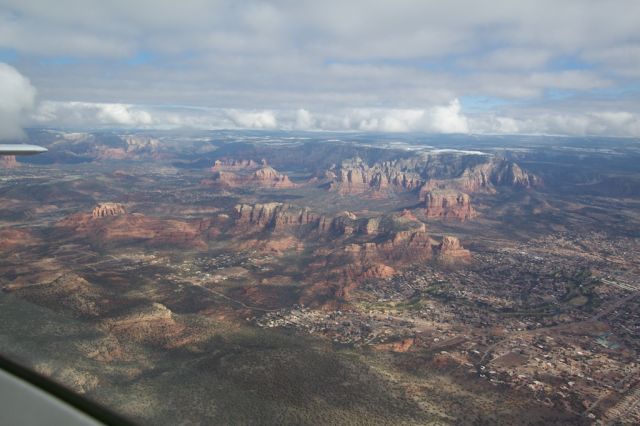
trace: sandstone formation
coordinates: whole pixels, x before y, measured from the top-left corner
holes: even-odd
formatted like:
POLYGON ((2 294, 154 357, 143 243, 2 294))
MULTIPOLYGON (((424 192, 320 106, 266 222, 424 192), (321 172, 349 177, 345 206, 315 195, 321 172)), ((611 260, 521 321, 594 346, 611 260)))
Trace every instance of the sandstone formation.
POLYGON ((151 217, 140 214, 126 214, 122 205, 115 203, 101 203, 93 209, 92 214, 78 213, 70 216, 58 222, 56 227, 66 230, 71 230, 78 236, 87 237, 98 242, 105 242, 143 240, 154 245, 171 245, 186 246, 196 248, 206 248, 205 238, 210 232, 211 220, 197 220, 189 222, 151 217))
POLYGON ((92 152, 92 156, 97 160, 124 160, 128 158, 132 158, 133 156, 127 154, 126 149, 121 147, 110 147, 102 145, 97 145, 99 146, 95 146, 92 152))
POLYGON ((343 161, 339 166, 334 166, 325 172, 325 177, 329 182, 329 188, 344 195, 367 194, 378 197, 389 191, 418 191, 422 200, 425 193, 435 189, 449 189, 469 193, 480 191, 492 193, 500 186, 519 188, 529 188, 541 185, 542 181, 535 175, 525 171, 516 164, 499 157, 493 157, 486 155, 452 154, 443 154, 426 152, 398 160, 377 162, 370 166, 360 158, 343 161))
POLYGON ((340 252, 361 255, 365 257, 394 259, 394 257, 403 258, 409 256, 417 258, 430 257, 433 241, 429 238, 425 224, 419 221, 412 215, 406 213, 398 215, 387 215, 364 218, 359 218, 351 212, 342 212, 332 216, 320 215, 307 208, 284 203, 260 203, 256 204, 239 204, 235 206, 235 228, 243 233, 248 230, 280 232, 291 232, 301 237, 330 238, 334 245, 337 237, 347 238, 355 237, 369 242, 354 242, 346 245, 340 252))
MULTIPOLYGON (((242 174, 221 170, 221 167, 214 171, 212 179, 203 181, 202 183, 223 187, 231 187, 256 186, 266 188, 292 188, 296 185, 290 181, 288 176, 280 173, 275 169, 269 166, 264 166, 249 174, 242 174)), ((216 169, 216 165, 211 169, 216 169)))
POLYGON ((320 215, 306 208, 283 203, 264 203, 260 204, 240 204, 235 206, 235 222, 233 232, 244 235, 259 233, 260 239, 248 239, 243 247, 247 244, 280 253, 285 250, 302 249, 302 244, 313 249, 313 261, 308 265, 307 278, 315 284, 306 290, 300 300, 304 303, 321 300, 348 300, 353 289, 366 279, 388 277, 396 273, 397 268, 414 263, 427 261, 433 258, 433 252, 439 243, 430 237, 425 224, 408 213, 359 218, 351 212, 343 212, 333 216, 320 215), (270 247, 266 244, 256 245, 258 240, 272 240, 287 243, 281 247, 270 247), (296 237, 289 239, 278 235, 283 234, 296 237), (270 232, 270 236, 264 236, 263 232, 270 232))
POLYGON ((460 191, 450 190, 432 190, 424 194, 425 202, 425 215, 429 218, 456 219, 462 221, 476 216, 476 212, 471 205, 471 200, 469 195, 460 191))
POLYGON ((131 153, 147 153, 152 154, 156 152, 159 147, 160 143, 158 139, 151 137, 147 136, 135 135, 125 135, 120 137, 126 145, 126 152, 131 153))
POLYGON ((463 247, 458 238, 451 236, 444 236, 441 243, 438 248, 438 260, 448 263, 465 262, 471 260, 471 253, 463 247))
POLYGON ((0 155, 0 168, 4 168, 13 169, 19 167, 20 164, 17 161, 15 156, 13 155, 5 155, 7 156, 0 155))
MULTIPOLYGON (((213 172, 224 171, 234 171, 252 169, 258 168, 259 164, 253 160, 237 159, 224 159, 222 160, 216 160, 210 170, 213 172)), ((266 165, 266 163, 263 159, 263 164, 266 165)))
POLYGON ((270 166, 266 166, 253 173, 251 183, 256 183, 260 186, 278 188, 291 188, 295 186, 289 179, 287 175, 281 174, 276 170, 270 166))
POLYGON ((357 224, 357 216, 353 213, 348 211, 344 211, 329 219, 325 217, 322 218, 320 225, 320 230, 324 232, 333 232, 342 235, 350 235, 355 232, 357 224))
POLYGON ((297 228, 306 225, 310 225, 315 228, 320 224, 320 216, 312 212, 307 208, 296 207, 289 204, 279 203, 265 203, 263 204, 239 204, 234 207, 234 211, 236 216, 236 225, 243 227, 249 226, 261 228, 266 228, 277 231, 297 228))
POLYGON ((106 202, 104 203, 100 203, 93 209, 92 214, 92 218, 97 218, 109 216, 114 216, 127 214, 123 205, 119 203, 106 202))
POLYGON ((91 142, 91 148, 90 155, 98 160, 114 160, 137 159, 145 157, 159 158, 159 152, 160 141, 152 137, 137 135, 121 135, 118 139, 102 144, 96 144, 94 135, 87 135, 84 137, 79 137, 78 142, 91 142))
POLYGON ((277 232, 288 232, 300 233, 304 236, 311 233, 315 235, 348 236, 353 234, 363 227, 367 227, 366 223, 368 219, 358 219, 356 215, 351 212, 345 211, 332 216, 321 215, 312 211, 306 207, 300 207, 284 203, 259 203, 257 204, 239 204, 234 207, 236 227, 243 231, 248 228, 253 228, 257 230, 269 230, 277 232))
POLYGON ((367 192, 376 192, 392 190, 411 191, 420 187, 424 183, 418 174, 399 169, 394 162, 389 162, 377 163, 370 167, 365 162, 359 158, 345 161, 338 167, 334 167, 326 172, 326 176, 330 181, 330 189, 336 190, 342 194, 361 194, 367 192))
POLYGON ((534 174, 525 171, 515 163, 496 157, 485 163, 479 164, 465 169, 460 176, 452 179, 440 179, 436 178, 428 180, 421 190, 421 197, 426 192, 436 189, 453 189, 468 193, 480 191, 491 193, 496 193, 496 188, 501 186, 526 189, 542 185, 542 180, 534 174))
POLYGON ((263 252, 267 252, 279 255, 291 250, 301 252, 304 248, 304 243, 291 236, 285 236, 281 237, 271 237, 267 239, 252 239, 246 240, 236 245, 236 247, 240 249, 248 249, 259 250, 263 252))
MULTIPOLYGON (((355 265, 368 263, 385 262, 396 265, 412 263, 431 259, 434 245, 438 244, 428 235, 425 225, 421 222, 405 223, 406 229, 400 229, 397 223, 391 228, 384 226, 371 233, 367 234, 366 225, 362 227, 358 234, 369 235, 374 239, 366 242, 346 244, 342 251, 349 256, 355 265)), ((392 218, 396 221, 400 218, 392 218)))

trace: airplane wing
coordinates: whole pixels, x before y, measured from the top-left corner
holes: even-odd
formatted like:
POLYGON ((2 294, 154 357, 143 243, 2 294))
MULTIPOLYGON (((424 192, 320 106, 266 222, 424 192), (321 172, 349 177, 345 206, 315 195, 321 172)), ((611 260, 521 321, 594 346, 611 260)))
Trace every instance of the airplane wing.
POLYGON ((48 151, 46 148, 35 145, 21 144, 0 144, 0 155, 32 155, 46 152, 48 151))

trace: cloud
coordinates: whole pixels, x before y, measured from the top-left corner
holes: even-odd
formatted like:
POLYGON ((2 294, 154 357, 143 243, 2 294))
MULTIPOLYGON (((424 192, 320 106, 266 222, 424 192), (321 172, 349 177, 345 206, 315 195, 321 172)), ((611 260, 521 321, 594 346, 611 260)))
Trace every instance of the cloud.
POLYGON ((296 113, 296 119, 294 129, 303 130, 311 130, 315 128, 314 120, 311 114, 307 110, 303 109, 299 109, 296 113))
POLYGON ((119 128, 175 129, 180 128, 207 129, 241 129, 333 131, 361 131, 401 133, 405 132, 479 134, 545 134, 568 135, 602 135, 640 137, 640 113, 631 111, 601 110, 578 112, 550 113, 533 109, 513 109, 502 115, 491 112, 465 114, 462 105, 456 98, 446 104, 420 109, 378 108, 353 108, 312 111, 307 109, 254 110, 215 108, 172 107, 78 102, 41 102, 31 116, 30 124, 43 126, 91 129, 108 127, 119 128))
POLYGON ((113 126, 136 128, 148 127, 157 124, 148 110, 134 105, 114 103, 67 102, 42 101, 32 116, 32 121, 41 124, 51 124, 64 127, 113 126))
POLYGON ((458 99, 454 99, 447 105, 434 107, 426 109, 398 109, 352 110, 347 121, 351 123, 356 123, 357 129, 367 131, 394 132, 416 132, 439 133, 469 133, 467 119, 461 112, 461 106, 458 99))
POLYGON ((518 47, 511 47, 509 48, 500 48, 487 53, 478 57, 468 58, 464 58, 459 61, 461 65, 469 69, 478 69, 521 70, 538 69, 543 68, 552 57, 551 51, 547 49, 518 47))
POLYGON ((473 133, 486 134, 542 134, 576 136, 601 136, 640 137, 640 114, 628 112, 614 111, 593 111, 581 113, 536 113, 532 114, 522 110, 519 117, 511 117, 497 116, 489 114, 476 116, 469 120, 470 129, 473 133))
POLYGON ((3 0, 0 5, 0 53, 33 82, 42 101, 31 115, 31 124, 72 127, 227 128, 453 133, 544 133, 637 135, 640 82, 640 37, 637 24, 640 8, 638 0, 587 1, 583 0, 452 0, 445 2, 417 0, 325 0, 321 2, 205 0, 160 1, 154 0, 57 0, 3 0), (471 99, 492 99, 482 108, 473 109, 471 99))
POLYGON ((432 119, 431 117, 433 128, 436 132, 443 133, 467 133, 469 129, 468 128, 467 119, 461 113, 461 107, 458 99, 454 99, 447 107, 437 107, 432 110, 432 119))
POLYGON ((609 70, 619 75, 626 77, 636 78, 640 77, 640 43, 625 43, 615 46, 611 46, 601 49, 587 51, 583 55, 584 60, 604 66, 609 70))
POLYGON ((4 63, 0 63, 0 139, 4 139, 19 138, 23 136, 22 127, 24 123, 25 116, 33 107, 36 95, 36 90, 31 84, 29 80, 21 74, 14 68, 4 63))
MULTIPOLYGON (((491 1, 487 0, 434 2, 419 0, 372 1, 366 0, 307 2, 283 1, 184 0, 180 2, 144 0, 74 0, 44 1, 4 0, 0 6, 0 48, 15 52, 20 68, 37 86, 42 99, 99 103, 182 105, 257 111, 303 108, 312 111, 376 108, 407 110, 421 110, 439 106, 451 99, 472 96, 498 97, 508 99, 545 100, 550 90, 570 90, 584 95, 584 109, 595 109, 596 89, 636 87, 639 75, 637 18, 640 14, 640 2, 633 0, 596 1, 566 0, 560 3, 553 0, 491 1)), ((368 126, 402 128, 405 118, 391 117, 368 126)), ((255 126, 270 127, 269 123, 257 119, 255 126)), ((238 125, 246 125, 240 116, 238 125)))
POLYGON ((229 117, 233 120, 237 127, 241 128, 258 129, 275 129, 277 126, 277 121, 275 115, 269 111, 260 111, 256 112, 252 111, 248 111, 230 110, 228 113, 229 117))
POLYGON ((136 111, 131 109, 130 106, 119 104, 103 104, 98 107, 98 112, 97 116, 99 121, 107 124, 144 126, 152 123, 152 116, 146 111, 136 111))

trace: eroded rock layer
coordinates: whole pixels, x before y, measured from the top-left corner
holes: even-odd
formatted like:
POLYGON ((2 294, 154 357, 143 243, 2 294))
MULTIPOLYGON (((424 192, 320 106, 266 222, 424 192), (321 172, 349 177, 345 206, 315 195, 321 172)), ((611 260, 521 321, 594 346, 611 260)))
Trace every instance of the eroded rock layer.
POLYGON ((432 190, 424 194, 425 202, 425 215, 429 218, 438 218, 464 220, 472 218, 476 216, 476 212, 471 205, 471 199, 469 195, 463 192, 452 190, 432 190))
POLYGON ((230 167, 225 167, 214 165, 213 169, 214 173, 211 179, 203 181, 204 184, 226 187, 256 186, 266 188, 292 188, 296 185, 290 181, 288 176, 280 173, 275 169, 269 166, 263 166, 248 174, 241 174, 226 170, 243 170, 243 165, 237 167, 234 165, 230 167))
POLYGON ((413 157, 398 160, 378 162, 370 165, 358 157, 344 161, 338 166, 333 166, 324 174, 329 183, 329 188, 345 195, 369 193, 375 195, 391 191, 419 191, 421 195, 434 189, 455 189, 469 194, 478 191, 495 192, 495 188, 500 186, 520 188, 529 188, 541 185, 541 179, 512 162, 499 157, 472 155, 459 155, 455 156, 430 153, 422 153, 413 157), (444 162, 443 157, 449 160, 444 162))
POLYGON ((106 203, 101 203, 96 206, 93 210, 91 214, 93 218, 97 218, 101 217, 122 215, 127 214, 123 205, 119 203, 105 202, 106 203))

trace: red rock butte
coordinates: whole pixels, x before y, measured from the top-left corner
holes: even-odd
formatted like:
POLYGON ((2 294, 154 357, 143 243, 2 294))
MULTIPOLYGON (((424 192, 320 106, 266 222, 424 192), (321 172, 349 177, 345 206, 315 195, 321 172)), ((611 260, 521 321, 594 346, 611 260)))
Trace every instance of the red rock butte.
POLYGON ((425 213, 428 218, 433 218, 456 219, 462 221, 475 217, 477 214, 471 205, 471 199, 469 195, 463 192, 452 190, 433 190, 424 194, 425 200, 425 213))
POLYGON ((440 251, 438 256, 439 260, 443 261, 448 262, 466 261, 471 260, 471 254, 469 250, 465 249, 460 242, 458 238, 451 236, 444 236, 439 248, 440 251))
POLYGON ((106 202, 104 203, 100 203, 93 209, 92 214, 92 218, 99 218, 103 217, 112 216, 123 215, 127 213, 123 205, 119 203, 106 202))

